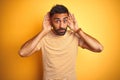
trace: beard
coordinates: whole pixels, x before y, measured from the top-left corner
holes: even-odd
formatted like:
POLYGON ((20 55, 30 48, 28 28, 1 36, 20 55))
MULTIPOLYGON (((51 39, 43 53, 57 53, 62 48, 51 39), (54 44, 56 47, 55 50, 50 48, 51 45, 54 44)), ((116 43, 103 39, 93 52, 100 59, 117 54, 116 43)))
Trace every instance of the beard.
POLYGON ((63 28, 55 29, 55 27, 53 27, 53 29, 56 35, 62 36, 65 35, 65 34, 67 30, 67 28, 63 28))

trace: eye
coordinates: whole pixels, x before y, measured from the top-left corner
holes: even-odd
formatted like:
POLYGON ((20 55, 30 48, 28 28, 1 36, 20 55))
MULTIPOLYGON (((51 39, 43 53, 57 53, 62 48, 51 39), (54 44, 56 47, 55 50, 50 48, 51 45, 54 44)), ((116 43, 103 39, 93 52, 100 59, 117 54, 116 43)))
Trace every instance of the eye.
POLYGON ((63 20, 64 23, 68 22, 66 21, 68 20, 63 20))
POLYGON ((61 21, 59 20, 55 20, 55 23, 59 23, 61 21))

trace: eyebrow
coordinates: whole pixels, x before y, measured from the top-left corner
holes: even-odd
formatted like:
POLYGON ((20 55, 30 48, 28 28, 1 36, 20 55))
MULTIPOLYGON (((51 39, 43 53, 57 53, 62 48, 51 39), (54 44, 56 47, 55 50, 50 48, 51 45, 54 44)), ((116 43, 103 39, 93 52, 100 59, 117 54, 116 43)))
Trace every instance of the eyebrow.
POLYGON ((66 18, 62 18, 65 19, 69 17, 64 17, 66 18))
POLYGON ((59 18, 54 18, 54 20, 57 19, 61 19, 59 18))
MULTIPOLYGON (((65 19, 69 17, 64 17, 66 18, 62 18, 65 19)), ((59 18, 53 18, 56 19, 61 19, 59 18)))

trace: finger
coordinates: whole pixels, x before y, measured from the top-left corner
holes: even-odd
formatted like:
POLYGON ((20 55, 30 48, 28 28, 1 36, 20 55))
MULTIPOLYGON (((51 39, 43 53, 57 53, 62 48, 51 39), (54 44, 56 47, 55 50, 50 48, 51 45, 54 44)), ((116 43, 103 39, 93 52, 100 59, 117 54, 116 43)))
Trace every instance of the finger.
POLYGON ((49 12, 45 15, 44 20, 45 21, 50 21, 49 12))
POLYGON ((71 14, 71 18, 73 22, 75 21, 74 14, 71 14))
POLYGON ((48 12, 47 15, 48 18, 50 18, 50 12, 48 12))
POLYGON ((72 18, 72 14, 70 14, 70 20, 74 20, 72 18))
POLYGON ((69 11, 69 16, 71 16, 72 15, 69 11))
POLYGON ((74 24, 77 25, 77 22, 75 17, 74 14, 72 16, 74 24))
POLYGON ((70 20, 71 18, 71 14, 70 12, 68 17, 69 17, 70 20))
POLYGON ((75 26, 78 26, 78 24, 76 19, 73 13, 73 18, 75 26))
POLYGON ((45 19, 48 19, 49 17, 49 12, 45 15, 45 19))
POLYGON ((75 21, 74 15, 73 13, 71 16, 74 22, 74 19, 75 21))
POLYGON ((74 14, 72 16, 74 22, 76 22, 76 20, 74 14))
POLYGON ((70 14, 70 19, 74 24, 76 20, 75 19, 74 14, 70 14))
POLYGON ((69 19, 68 22, 69 24, 73 23, 73 21, 69 19))

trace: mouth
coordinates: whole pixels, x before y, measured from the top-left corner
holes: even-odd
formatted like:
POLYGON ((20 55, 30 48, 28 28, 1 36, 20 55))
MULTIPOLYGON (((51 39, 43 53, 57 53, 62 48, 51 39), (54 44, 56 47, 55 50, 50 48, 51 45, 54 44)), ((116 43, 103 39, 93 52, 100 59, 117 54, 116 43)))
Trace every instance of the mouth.
POLYGON ((59 30, 59 32, 65 32, 65 30, 59 30))
POLYGON ((62 36, 66 33, 66 29, 62 28, 58 29, 54 29, 55 34, 62 36))

